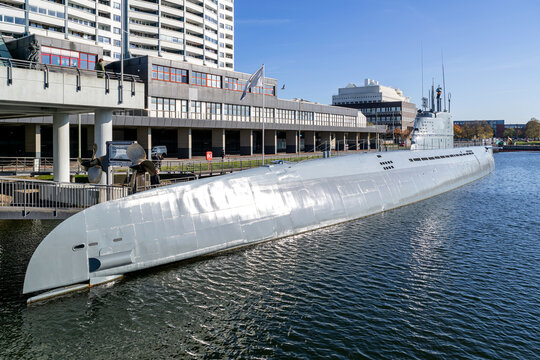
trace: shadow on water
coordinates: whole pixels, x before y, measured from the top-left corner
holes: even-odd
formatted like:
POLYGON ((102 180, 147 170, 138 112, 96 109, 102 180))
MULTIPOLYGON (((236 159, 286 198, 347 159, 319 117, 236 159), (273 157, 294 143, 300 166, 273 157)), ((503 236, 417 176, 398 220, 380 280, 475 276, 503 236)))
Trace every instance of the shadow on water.
POLYGON ((21 358, 187 358, 418 358, 534 358, 539 342, 540 246, 538 242, 540 203, 540 157, 534 154, 497 154, 495 173, 477 182, 428 200, 371 217, 210 257, 170 265, 128 276, 125 280, 26 308, 21 292, 26 264, 38 243, 57 224, 49 222, 0 222, 0 357, 21 358))

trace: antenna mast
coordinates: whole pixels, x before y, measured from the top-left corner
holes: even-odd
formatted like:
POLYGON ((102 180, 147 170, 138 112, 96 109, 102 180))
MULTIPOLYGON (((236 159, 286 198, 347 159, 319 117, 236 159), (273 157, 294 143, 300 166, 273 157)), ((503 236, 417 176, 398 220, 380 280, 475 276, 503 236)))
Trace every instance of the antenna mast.
POLYGON ((423 58, 423 43, 421 40, 421 65, 422 89, 422 98, 424 98, 424 75, 423 58))
POLYGON ((444 63, 443 52, 441 48, 441 55, 442 67, 443 85, 443 90, 444 108, 444 112, 446 112, 446 99, 445 82, 445 78, 444 63))

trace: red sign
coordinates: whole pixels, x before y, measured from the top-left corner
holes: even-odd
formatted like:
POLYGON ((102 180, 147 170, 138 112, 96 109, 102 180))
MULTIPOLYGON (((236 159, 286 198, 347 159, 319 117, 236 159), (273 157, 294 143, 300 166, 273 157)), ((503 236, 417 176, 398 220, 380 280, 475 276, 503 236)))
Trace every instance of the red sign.
POLYGON ((211 161, 213 157, 213 155, 212 151, 207 151, 206 154, 206 159, 207 161, 211 161))

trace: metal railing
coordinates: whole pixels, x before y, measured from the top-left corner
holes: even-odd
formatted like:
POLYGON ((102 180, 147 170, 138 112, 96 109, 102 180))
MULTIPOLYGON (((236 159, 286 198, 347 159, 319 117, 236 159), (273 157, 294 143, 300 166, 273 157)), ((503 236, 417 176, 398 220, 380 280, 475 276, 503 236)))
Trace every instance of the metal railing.
POLYGON ((17 207, 25 209, 32 208, 49 209, 54 210, 81 209, 95 205, 102 202, 118 199, 129 195, 129 191, 128 187, 89 184, 63 183, 35 180, 20 179, 4 177, 0 177, 0 208, 5 207, 17 207))

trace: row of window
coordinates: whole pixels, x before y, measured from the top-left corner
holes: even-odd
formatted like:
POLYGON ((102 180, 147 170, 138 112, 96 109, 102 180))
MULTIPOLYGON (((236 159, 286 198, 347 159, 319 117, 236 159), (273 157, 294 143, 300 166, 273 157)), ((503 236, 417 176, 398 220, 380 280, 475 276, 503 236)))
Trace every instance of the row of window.
POLYGON ((216 88, 221 88, 221 77, 222 76, 193 71, 193 85, 195 85, 216 88))
MULTIPOLYGON (((174 99, 151 97, 150 102, 150 116, 156 117, 175 118, 184 118, 208 120, 243 121, 262 122, 262 108, 243 105, 214 103, 210 102, 180 100, 174 99)), ((269 123, 290 124, 296 124, 347 127, 353 127, 357 126, 355 117, 333 114, 308 112, 283 109, 265 108, 265 117, 264 121, 269 123)))
MULTIPOLYGON (((193 71, 192 84, 199 86, 217 88, 222 88, 234 91, 243 92, 247 81, 229 77, 223 77, 223 84, 221 75, 216 75, 193 71)), ((188 74, 187 70, 180 69, 169 67, 156 65, 152 65, 152 79, 157 80, 174 82, 188 84, 188 74)), ((270 85, 265 85, 264 88, 260 87, 251 88, 253 94, 260 94, 264 92, 265 95, 275 96, 275 87, 270 85)))
POLYGON ((37 13, 43 15, 47 15, 60 18, 64 20, 65 16, 64 12, 52 10, 51 9, 47 10, 47 9, 31 5, 29 7, 29 11, 35 13, 37 13))
POLYGON ((41 63, 46 64, 70 67, 76 67, 83 69, 94 70, 97 58, 97 54, 90 54, 82 52, 61 49, 45 46, 41 46, 41 63))
POLYGON ((467 150, 466 153, 462 153, 452 154, 437 156, 430 157, 414 158, 409 158, 410 163, 411 162, 418 161, 426 161, 439 159, 464 156, 474 155, 475 154, 471 150, 467 150))
POLYGON ((173 82, 179 83, 188 84, 188 74, 187 70, 163 66, 153 65, 152 68, 152 79, 173 82))
POLYGON ((0 15, 0 21, 2 21, 6 23, 16 24, 21 25, 25 25, 25 19, 23 18, 5 15, 0 15))

